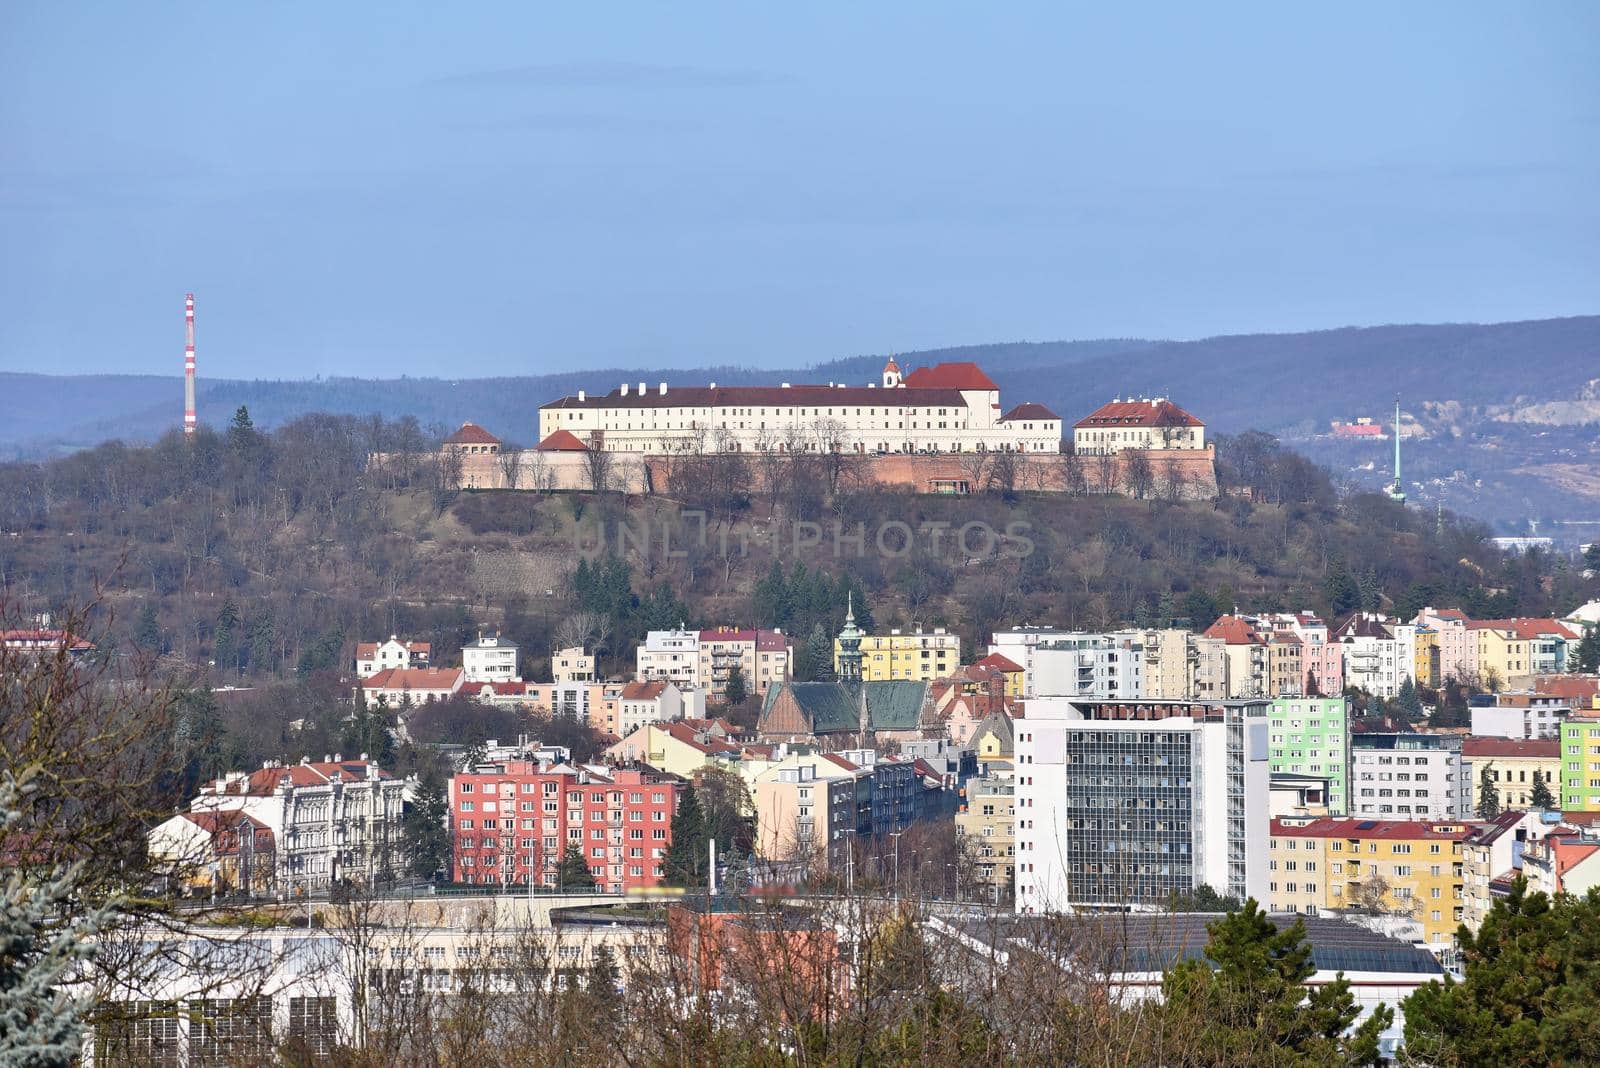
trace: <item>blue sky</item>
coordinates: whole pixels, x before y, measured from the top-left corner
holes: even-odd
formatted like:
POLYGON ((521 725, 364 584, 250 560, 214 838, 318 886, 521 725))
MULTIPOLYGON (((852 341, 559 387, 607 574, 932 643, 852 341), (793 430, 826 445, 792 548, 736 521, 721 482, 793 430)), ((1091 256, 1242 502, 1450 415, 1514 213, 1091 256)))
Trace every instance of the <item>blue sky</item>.
POLYGON ((201 374, 232 377, 534 373, 594 366, 797 365, 848 355, 990 341, 1134 336, 1179 338, 1389 322, 1488 321, 1600 312, 1600 3, 1097 4, 158 4, 11 2, 0 7, 0 370, 179 372, 183 292, 197 292, 201 374))

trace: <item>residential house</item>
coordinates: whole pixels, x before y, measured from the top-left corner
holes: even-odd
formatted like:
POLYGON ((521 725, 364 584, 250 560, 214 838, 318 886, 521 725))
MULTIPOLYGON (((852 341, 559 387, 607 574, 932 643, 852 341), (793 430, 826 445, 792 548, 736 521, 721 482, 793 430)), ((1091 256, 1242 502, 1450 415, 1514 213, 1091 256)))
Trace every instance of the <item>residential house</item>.
POLYGON ((368 678, 388 668, 426 668, 430 665, 431 643, 412 641, 401 641, 393 634, 386 642, 358 642, 354 667, 358 678, 368 678))
POLYGON ((604 755, 609 762, 630 764, 636 762, 688 779, 693 778, 706 764, 729 764, 741 760, 744 748, 739 744, 705 726, 680 721, 645 723, 608 747, 604 755))
POLYGON ((1412 621, 1416 625, 1425 627, 1436 635, 1435 642, 1438 652, 1438 680, 1454 679, 1462 681, 1477 680, 1479 676, 1477 661, 1477 641, 1469 629, 1470 617, 1458 609, 1437 609, 1426 607, 1420 611, 1412 621))
POLYGON ((180 813, 152 828, 147 835, 147 854, 154 865, 169 874, 182 889, 221 895, 239 893, 263 895, 273 892, 276 871, 275 840, 271 827, 241 810, 227 811, 193 811, 180 813))
POLYGON ((1080 456, 1115 454, 1127 449, 1146 450, 1172 449, 1197 450, 1205 448, 1205 425, 1197 418, 1164 397, 1134 399, 1131 395, 1127 400, 1116 398, 1073 424, 1073 451, 1080 456))
POLYGON ((447 699, 461 690, 464 683, 464 671, 458 668, 397 668, 384 669, 360 681, 360 693, 367 706, 373 708, 381 705, 396 708, 447 699))
POLYGON ((707 692, 709 702, 724 701, 727 682, 732 668, 739 668, 748 694, 763 698, 772 685, 786 681, 792 673, 792 650, 781 630, 719 627, 700 631, 697 651, 698 661, 696 685, 707 692))
POLYGON ((1529 691, 1476 696, 1470 709, 1472 735, 1519 739, 1559 738, 1562 723, 1573 711, 1571 705, 1562 699, 1529 691))
POLYGON ((1009 893, 1013 885, 1016 854, 1015 827, 1015 782, 1009 778, 994 777, 969 779, 964 791, 965 801, 954 818, 957 840, 962 849, 963 862, 971 868, 971 877, 994 889, 996 894, 1009 893))
POLYGON ((551 651, 551 669, 553 682, 558 683, 596 682, 596 658, 580 645, 551 651))
POLYGON ((700 631, 681 629, 647 631, 645 641, 636 648, 636 676, 646 680, 662 679, 683 687, 697 686, 699 679, 699 651, 700 631))
POLYGON ((1311 697, 1296 696, 1273 698, 1270 722, 1271 772, 1325 776, 1329 784, 1328 804, 1332 814, 1343 815, 1350 811, 1350 712, 1348 699, 1341 697, 1311 697))
POLYGON ((1582 812, 1600 811, 1600 713, 1586 711, 1582 714, 1576 713, 1562 724, 1561 733, 1562 787, 1559 800, 1563 810, 1574 810, 1582 812))
POLYGON ((1521 869, 1526 845, 1542 836, 1544 812, 1507 811, 1499 814, 1496 819, 1475 825, 1475 830, 1463 843, 1463 922, 1475 933, 1492 907, 1494 899, 1502 894, 1501 885, 1521 869))
POLYGON ((491 636, 480 634, 476 641, 463 646, 462 655, 465 678, 467 682, 495 682, 520 681, 521 676, 518 670, 518 647, 497 633, 491 636))
POLYGON ((1552 831, 1538 841, 1529 843, 1523 854, 1522 874, 1527 878, 1529 892, 1539 891, 1552 896, 1561 893, 1583 895, 1593 888, 1600 887, 1600 837, 1595 836, 1592 828, 1563 827, 1552 831))
POLYGON ((1344 672, 1346 685, 1358 688, 1369 694, 1385 698, 1392 698, 1398 695, 1403 680, 1411 674, 1413 660, 1407 660, 1388 620, 1378 613, 1356 612, 1333 631, 1331 638, 1344 646, 1344 672))

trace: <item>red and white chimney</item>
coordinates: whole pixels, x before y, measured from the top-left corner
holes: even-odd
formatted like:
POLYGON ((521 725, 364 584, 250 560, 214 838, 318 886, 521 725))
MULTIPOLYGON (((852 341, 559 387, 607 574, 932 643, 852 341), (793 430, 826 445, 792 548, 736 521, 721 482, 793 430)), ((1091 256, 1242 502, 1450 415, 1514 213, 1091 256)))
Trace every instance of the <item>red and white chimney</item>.
POLYGON ((194 434, 196 427, 195 386, 194 304, 194 295, 188 292, 185 299, 185 405, 183 429, 185 434, 194 434))

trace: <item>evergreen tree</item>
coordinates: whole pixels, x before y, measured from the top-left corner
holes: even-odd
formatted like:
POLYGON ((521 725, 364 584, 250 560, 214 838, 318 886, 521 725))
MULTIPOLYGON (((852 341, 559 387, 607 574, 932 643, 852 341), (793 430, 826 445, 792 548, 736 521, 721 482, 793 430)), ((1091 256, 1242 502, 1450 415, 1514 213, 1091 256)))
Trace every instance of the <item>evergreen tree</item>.
POLYGON ((586 977, 586 993, 592 998, 604 1021, 609 1024, 615 1022, 617 1013, 621 1006, 621 976, 614 953, 609 944, 601 942, 594 950, 586 977))
POLYGON ((833 663, 833 644, 820 622, 813 626, 805 644, 806 658, 809 669, 809 679, 816 681, 825 681, 834 678, 833 663))
POLYGON ((1536 770, 1534 774, 1534 780, 1530 795, 1530 803, 1535 808, 1545 810, 1553 810, 1558 807, 1555 799, 1547 783, 1543 772, 1536 770))
POLYGON ((1424 711, 1420 696, 1411 677, 1407 676, 1401 684, 1396 703, 1396 712, 1408 723, 1414 724, 1424 719, 1424 711))
POLYGON ((236 410, 230 429, 238 431, 253 431, 254 427, 247 406, 241 405, 236 410))
POLYGON ((420 777, 416 797, 410 809, 405 813, 403 827, 403 843, 410 871, 417 876, 429 879, 442 870, 448 881, 451 852, 450 809, 447 782, 436 767, 429 767, 420 777))
POLYGON ((237 674, 239 652, 235 631, 240 621, 239 608, 230 598, 224 604, 219 614, 217 626, 214 634, 212 658, 221 676, 226 679, 230 679, 237 674))
POLYGON ((1161 1011, 1181 1033, 1195 1033, 1207 1051, 1206 1064, 1377 1064, 1379 1035, 1392 1023, 1392 1011, 1381 1005, 1356 1031, 1346 1034, 1360 1010, 1342 973, 1334 982, 1310 991, 1303 984, 1316 971, 1302 921, 1280 930, 1252 898, 1244 906, 1208 926, 1210 937, 1204 959, 1186 959, 1165 974, 1161 1011))
POLYGON ((558 866, 556 876, 558 888, 569 891, 594 890, 598 884, 579 845, 569 841, 558 866))
POLYGON ((1356 581, 1345 567, 1342 560, 1337 559, 1331 562, 1323 586, 1323 592, 1333 616, 1342 616, 1356 610, 1361 605, 1361 591, 1356 581))
POLYGON ((1461 927, 1457 937, 1465 972, 1462 982, 1429 983, 1404 1001, 1406 1061, 1443 1065, 1525 1065, 1592 1064, 1600 1044, 1600 970, 1600 890, 1591 889, 1582 897, 1562 895, 1552 902, 1544 893, 1528 894, 1525 881, 1519 877, 1506 897, 1497 899, 1477 932, 1461 927))
POLYGON ((1576 671, 1591 674, 1600 671, 1600 625, 1588 624, 1585 628, 1584 636, 1576 648, 1574 656, 1576 671))
MULTIPOLYGON (((0 1064, 22 1068, 63 1068, 78 1063, 82 1052, 83 1028, 82 1013, 89 1000, 70 996, 64 986, 74 971, 94 953, 96 937, 115 915, 110 908, 99 908, 70 923, 63 923, 64 908, 80 894, 78 866, 56 870, 45 877, 25 878, 21 871, 11 871, 0 885, 0 1064)), ((7 771, 0 780, 0 835, 22 820, 22 809, 34 787, 26 770, 20 780, 7 771)))
POLYGON ((724 688, 724 695, 726 703, 732 705, 741 705, 748 696, 741 666, 735 664, 730 669, 724 688))
POLYGON ((664 864, 664 878, 667 886, 696 887, 705 886, 708 861, 707 846, 709 835, 696 790, 692 787, 685 787, 671 826, 671 838, 664 864))
POLYGON ((160 626, 155 601, 147 599, 142 603, 136 625, 134 641, 141 649, 149 653, 158 654, 165 651, 165 645, 160 626))
POLYGON ((1498 788, 1492 776, 1493 761, 1483 766, 1480 773, 1478 794, 1477 813, 1479 820, 1493 820, 1499 815, 1501 808, 1498 788))

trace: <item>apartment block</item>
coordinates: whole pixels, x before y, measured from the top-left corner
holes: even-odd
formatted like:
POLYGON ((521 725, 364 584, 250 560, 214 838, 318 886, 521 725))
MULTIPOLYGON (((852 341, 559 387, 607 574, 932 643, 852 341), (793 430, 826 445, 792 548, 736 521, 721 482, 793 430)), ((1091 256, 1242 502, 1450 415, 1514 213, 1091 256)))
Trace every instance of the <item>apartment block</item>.
POLYGON ((1459 821, 1437 821, 1279 818, 1272 821, 1270 835, 1270 876, 1267 899, 1270 910, 1311 913, 1356 909, 1406 915, 1420 924, 1426 943, 1440 949, 1452 945, 1456 928, 1464 918, 1464 843, 1483 825, 1459 821))
POLYGON ((596 680, 596 658, 581 646, 575 646, 562 649, 553 650, 551 656, 551 669, 553 681, 557 683, 592 682, 596 680))
POLYGON ((1562 722, 1573 712, 1570 704, 1562 699, 1532 692, 1494 694, 1491 703, 1475 704, 1470 708, 1471 732, 1475 736, 1523 740, 1560 738, 1562 722))
POLYGON ((1575 715, 1564 722, 1561 729, 1561 758, 1562 766, 1560 802, 1564 810, 1588 811, 1600 811, 1600 715, 1592 714, 1575 715))
POLYGON ((462 646, 462 658, 465 681, 469 683, 521 681, 518 669, 518 647, 498 634, 487 636, 480 634, 477 640, 462 646))
POLYGON ((1462 761, 1462 740, 1459 736, 1415 733, 1361 733, 1351 737, 1351 784, 1350 815, 1364 818, 1452 820, 1466 819, 1471 812, 1471 790, 1462 761))
POLYGON ((1144 650, 1136 639, 1122 635, 1100 634, 1059 635, 1040 643, 1031 650, 1031 665, 1025 673, 1024 692, 1031 697, 1130 699, 1143 696, 1144 650))
MULTIPOLYGON (((929 630, 918 629, 910 631, 892 630, 886 635, 866 635, 860 641, 862 681, 908 680, 915 681, 931 681, 952 676, 959 670, 961 657, 960 638, 940 626, 929 630)), ((838 673, 841 646, 835 638, 834 669, 838 673)))
POLYGON ((451 815, 455 879, 464 883, 556 886, 558 867, 568 845, 578 847, 600 889, 616 893, 659 885, 682 781, 675 777, 652 771, 595 766, 510 761, 481 764, 450 779, 451 815))
POLYGON ((1325 777, 1330 781, 1328 803, 1333 815, 1344 815, 1350 811, 1350 713, 1348 700, 1343 697, 1296 697, 1273 698, 1270 717, 1271 771, 1325 777))
POLYGON ((1265 900, 1269 797, 1268 701, 1073 701, 1043 698, 1029 702, 1026 717, 1016 721, 1016 878, 1018 911, 1030 913, 1090 908, 1161 908, 1173 896, 1208 884, 1221 892, 1265 900))
POLYGON ((976 880, 1006 892, 1013 886, 1015 855, 1015 783, 1010 777, 972 778, 966 784, 964 802, 954 818, 957 840, 963 851, 964 863, 970 865, 976 880))
POLYGON ((369 881, 391 875, 400 867, 404 784, 365 758, 346 760, 336 754, 332 759, 288 765, 269 763, 256 772, 231 774, 204 785, 189 806, 192 813, 245 813, 268 830, 275 845, 273 881, 282 891, 319 889, 344 880, 369 881))

